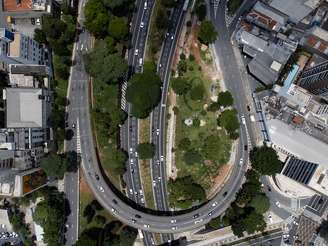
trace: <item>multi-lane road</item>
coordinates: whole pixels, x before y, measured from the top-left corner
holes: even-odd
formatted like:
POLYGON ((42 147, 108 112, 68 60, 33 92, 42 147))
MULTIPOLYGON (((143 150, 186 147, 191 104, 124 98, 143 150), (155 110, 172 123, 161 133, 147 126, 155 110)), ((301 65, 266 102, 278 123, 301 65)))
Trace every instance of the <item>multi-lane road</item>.
MULTIPOLYGON (((112 186, 100 168, 96 154, 90 122, 89 103, 88 91, 89 89, 88 77, 85 73, 82 66, 77 63, 77 67, 73 68, 71 87, 72 95, 74 92, 74 98, 71 102, 70 116, 72 120, 78 122, 79 128, 79 137, 81 141, 81 145, 82 169, 86 175, 86 179, 94 194, 100 203, 115 216, 125 223, 137 228, 148 231, 163 233, 171 233, 190 230, 205 224, 213 218, 223 213, 234 199, 236 193, 242 184, 247 167, 246 165, 238 166, 240 157, 247 161, 247 154, 244 150, 243 146, 249 143, 254 144, 253 135, 251 130, 248 126, 252 123, 246 116, 246 124, 241 126, 239 148, 236 154, 236 161, 230 178, 224 187, 211 201, 192 211, 181 212, 177 213, 173 212, 169 212, 151 211, 144 209, 133 202, 134 198, 128 200, 118 191, 112 186), (98 174, 100 178, 96 178, 98 174)), ((216 16, 213 7, 209 2, 208 9, 211 19, 217 28, 219 33, 218 39, 214 45, 215 51, 219 58, 221 68, 223 72, 223 76, 228 88, 235 98, 235 106, 240 115, 247 115, 247 107, 250 103, 244 93, 248 93, 244 86, 241 74, 237 68, 237 64, 230 41, 230 35, 225 23, 224 13, 225 7, 225 1, 222 1, 218 6, 216 16)), ((161 132, 165 119, 157 117, 160 122, 153 122, 153 126, 158 126, 161 132)), ((82 33, 79 39, 79 43, 84 42, 88 42, 89 38, 87 33, 82 33)), ((163 72, 159 71, 161 76, 168 76, 170 63, 166 63, 167 66, 163 68, 163 72)), ((176 32, 170 33, 167 39, 173 37, 172 41, 175 46, 177 36, 176 32)), ((165 154, 163 146, 162 149, 158 150, 156 158, 160 160, 161 156, 165 154)), ((160 147, 164 141, 163 136, 156 138, 160 147)), ((169 55, 172 52, 165 53, 165 45, 162 53, 169 55)), ((159 109, 164 108, 164 116, 166 108, 160 105, 159 109)), ((137 142, 137 132, 133 135, 137 142)), ((165 185, 159 193, 165 191, 165 185)), ((165 171, 158 169, 158 173, 165 171)), ((164 92, 168 88, 162 88, 164 92)), ((166 176, 159 173, 158 176, 166 176)))

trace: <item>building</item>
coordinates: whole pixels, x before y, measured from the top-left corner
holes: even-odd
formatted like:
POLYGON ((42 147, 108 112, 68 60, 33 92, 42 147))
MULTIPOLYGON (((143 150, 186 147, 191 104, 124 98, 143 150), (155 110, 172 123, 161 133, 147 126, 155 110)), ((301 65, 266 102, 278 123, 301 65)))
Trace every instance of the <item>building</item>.
POLYGON ((302 21, 303 20, 315 10, 317 9, 320 4, 321 0, 270 0, 266 0, 267 3, 273 8, 274 8, 279 11, 288 16, 288 20, 296 24, 302 21))
POLYGON ((44 47, 37 42, 32 38, 18 32, 12 32, 4 28, 0 28, 0 43, 1 47, 0 60, 0 69, 8 71, 9 65, 14 64, 28 64, 41 65, 45 65, 45 61, 44 57, 45 57, 44 47))
POLYGON ((51 13, 54 6, 54 5, 58 5, 56 1, 48 0, 3 0, 3 10, 4 12, 8 12, 13 16, 15 16, 23 13, 30 13, 28 14, 38 13, 42 14, 51 13))
POLYGON ((50 99, 47 90, 36 88, 4 88, 3 94, 6 106, 6 128, 47 128, 47 120, 49 116, 49 105, 50 99))
POLYGON ((290 40, 286 38, 285 40, 278 38, 274 41, 272 41, 267 37, 263 37, 247 31, 242 29, 237 32, 236 37, 237 41, 243 46, 243 53, 251 57, 252 59, 247 65, 249 72, 255 77, 265 84, 269 85, 274 83, 279 77, 281 71, 284 66, 287 62, 291 54, 295 51, 297 47, 297 43, 290 40))
POLYGON ((299 79, 298 84, 309 91, 315 95, 323 96, 324 97, 328 97, 328 61, 326 61, 311 68, 304 70, 299 79))
POLYGON ((328 55, 328 31, 318 26, 313 26, 313 27, 307 30, 306 31, 303 38, 301 39, 300 43, 314 52, 324 55, 328 55))
POLYGON ((285 30, 286 24, 287 24, 288 16, 275 9, 270 6, 258 1, 254 6, 252 10, 247 14, 246 18, 248 21, 268 30, 277 32, 285 30))

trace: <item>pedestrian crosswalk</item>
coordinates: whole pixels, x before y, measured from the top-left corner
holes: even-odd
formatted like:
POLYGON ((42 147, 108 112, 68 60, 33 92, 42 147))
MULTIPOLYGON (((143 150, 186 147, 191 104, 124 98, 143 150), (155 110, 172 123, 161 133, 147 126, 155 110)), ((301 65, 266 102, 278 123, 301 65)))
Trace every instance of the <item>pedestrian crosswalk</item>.
POLYGON ((122 85, 121 94, 122 92, 121 97, 121 108, 122 110, 126 110, 127 107, 126 103, 127 105, 126 100, 126 93, 127 85, 127 81, 125 78, 124 81, 122 85))
POLYGON ((76 150, 78 154, 81 154, 81 147, 80 132, 79 123, 79 119, 77 119, 77 124, 76 128, 77 126, 76 135, 77 135, 76 140, 77 141, 76 144, 76 150))

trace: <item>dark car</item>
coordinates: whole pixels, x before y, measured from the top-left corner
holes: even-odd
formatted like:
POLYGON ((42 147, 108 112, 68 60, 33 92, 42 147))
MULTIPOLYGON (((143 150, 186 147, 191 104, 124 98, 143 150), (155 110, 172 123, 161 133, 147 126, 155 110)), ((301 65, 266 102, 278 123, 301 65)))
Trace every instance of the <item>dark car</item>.
POLYGON ((199 217, 199 214, 194 214, 193 217, 195 219, 199 217))
POLYGON ((99 175, 95 173, 95 176, 96 180, 99 180, 99 175))
POLYGON ((114 199, 112 200, 114 204, 117 204, 118 203, 116 199, 114 199))
POLYGON ((247 105, 247 110, 250 111, 250 107, 251 106, 247 105))
POLYGON ((244 150, 247 151, 248 150, 248 146, 246 145, 244 145, 244 150))
POLYGON ((224 192, 223 195, 224 198, 226 196, 228 192, 224 192))
POLYGON ((138 214, 136 214, 135 217, 140 219, 142 217, 138 214))

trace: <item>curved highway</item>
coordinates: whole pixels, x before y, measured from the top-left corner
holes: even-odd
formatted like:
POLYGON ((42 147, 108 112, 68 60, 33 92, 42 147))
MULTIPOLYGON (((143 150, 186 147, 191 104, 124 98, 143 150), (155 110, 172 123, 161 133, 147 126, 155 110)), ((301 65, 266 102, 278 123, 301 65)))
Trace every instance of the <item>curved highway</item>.
MULTIPOLYGON (((223 213, 229 207, 241 185, 247 168, 245 164, 240 167, 239 162, 240 157, 247 159, 247 153, 243 152, 243 145, 247 144, 248 140, 246 127, 249 122, 245 125, 241 125, 240 138, 240 147, 237 152, 235 165, 230 178, 223 189, 209 202, 191 212, 176 215, 172 212, 169 216, 164 212, 148 212, 132 201, 126 201, 121 194, 112 187, 100 169, 98 160, 96 154, 90 120, 89 103, 89 83, 79 85, 79 98, 77 98, 77 120, 79 128, 79 137, 81 145, 82 169, 85 173, 86 179, 97 200, 109 211, 116 217, 125 223, 137 228, 148 231, 164 233, 172 233, 191 230, 207 223, 213 218, 223 213)), ((216 51, 219 56, 221 66, 223 66, 223 74, 225 81, 228 81, 228 88, 234 96, 236 103, 236 107, 239 113, 246 115, 246 105, 245 101, 240 101, 245 97, 240 73, 235 71, 234 63, 236 63, 234 56, 229 56, 233 54, 227 29, 225 25, 224 15, 219 14, 220 10, 224 12, 224 5, 218 11, 217 15, 218 19, 214 19, 216 26, 220 28, 219 32, 220 34, 215 46, 216 51), (224 47, 223 50, 217 49, 217 47, 224 47), (231 69, 225 70, 226 67, 230 67, 231 69), (232 69, 232 73, 228 72, 232 69)), ((208 7, 212 18, 213 18, 213 8, 208 7)))

